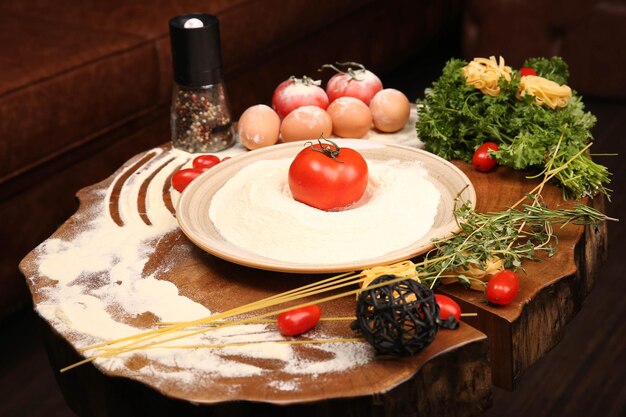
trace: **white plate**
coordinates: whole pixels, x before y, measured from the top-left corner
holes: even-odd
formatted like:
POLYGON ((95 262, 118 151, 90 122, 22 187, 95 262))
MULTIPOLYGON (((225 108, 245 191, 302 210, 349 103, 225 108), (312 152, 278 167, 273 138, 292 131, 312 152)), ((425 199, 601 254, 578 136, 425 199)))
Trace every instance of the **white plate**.
POLYGON ((261 256, 234 245, 222 237, 209 217, 209 209, 213 195, 231 178, 244 167, 260 160, 269 160, 293 157, 303 149, 303 142, 295 142, 277 145, 253 151, 221 163, 196 178, 183 192, 178 202, 176 217, 182 230, 192 242, 210 254, 234 263, 260 269, 284 272, 307 273, 332 273, 359 270, 379 265, 384 265, 412 258, 433 248, 432 239, 444 237, 458 230, 453 214, 455 197, 463 190, 461 197, 475 205, 476 193, 470 181, 462 171, 447 161, 426 151, 400 145, 353 139, 337 139, 339 147, 350 147, 359 151, 366 160, 380 160, 419 161, 428 172, 427 179, 433 183, 440 192, 440 200, 433 226, 427 234, 406 247, 376 257, 345 263, 330 263, 323 265, 315 265, 293 262, 286 262, 261 256))

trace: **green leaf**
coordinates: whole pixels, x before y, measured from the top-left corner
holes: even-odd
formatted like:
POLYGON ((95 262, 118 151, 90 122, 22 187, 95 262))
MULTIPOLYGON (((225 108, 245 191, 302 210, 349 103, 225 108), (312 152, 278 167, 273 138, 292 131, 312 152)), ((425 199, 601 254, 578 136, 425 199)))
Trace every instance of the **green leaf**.
MULTIPOLYGON (((561 167, 589 143, 593 140, 591 131, 597 119, 586 110, 581 99, 575 92, 567 107, 555 109, 534 105, 534 97, 528 95, 521 100, 516 97, 520 79, 518 72, 513 72, 510 81, 500 78, 501 95, 494 97, 484 94, 472 86, 467 86, 461 70, 468 62, 453 58, 444 66, 441 77, 426 91, 424 100, 418 101, 418 119, 416 126, 418 137, 425 143, 425 149, 448 160, 457 159, 470 161, 476 148, 486 141, 499 143, 500 149, 495 155, 499 164, 518 169, 532 169, 536 172, 541 172, 561 141, 559 152, 553 163, 553 168, 561 167)), ((564 196, 576 198, 593 195, 599 192, 607 194, 610 174, 606 168, 593 162, 586 156, 582 156, 575 161, 567 165, 553 180, 564 188, 564 196)), ((565 85, 569 76, 567 64, 559 57, 550 58, 530 58, 523 64, 534 68, 539 75, 565 85)))

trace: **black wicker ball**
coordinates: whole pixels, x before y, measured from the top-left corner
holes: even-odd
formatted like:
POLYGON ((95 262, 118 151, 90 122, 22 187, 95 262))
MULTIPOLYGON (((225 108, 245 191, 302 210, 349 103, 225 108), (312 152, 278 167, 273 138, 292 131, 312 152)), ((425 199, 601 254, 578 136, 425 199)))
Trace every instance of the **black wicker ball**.
MULTIPOLYGON (((441 323, 439 319, 439 307, 430 288, 412 279, 406 279, 401 281, 371 289, 366 289, 359 295, 356 312, 357 320, 352 323, 352 328, 360 333, 375 349, 377 353, 401 356, 417 354, 433 341, 441 323)), ((396 275, 383 275, 372 281, 370 286, 397 279, 396 275)))

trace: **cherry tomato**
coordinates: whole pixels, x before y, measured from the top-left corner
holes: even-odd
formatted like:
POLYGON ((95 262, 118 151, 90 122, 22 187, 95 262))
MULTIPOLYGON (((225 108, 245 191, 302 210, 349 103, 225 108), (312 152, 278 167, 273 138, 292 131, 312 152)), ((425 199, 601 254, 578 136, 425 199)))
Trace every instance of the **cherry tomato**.
POLYGON ((486 295, 489 302, 498 305, 507 305, 512 302, 519 290, 519 279, 516 273, 510 270, 503 270, 492 277, 489 281, 486 288, 486 295))
POLYGON ((308 146, 295 157, 289 168, 288 181, 290 189, 295 200, 316 208, 327 211, 346 207, 358 201, 364 194, 368 181, 368 166, 361 154, 350 148, 339 148, 334 142, 320 143, 308 146))
POLYGON ((278 85, 273 94, 272 101, 272 106, 282 120, 285 117, 292 111, 299 107, 311 105, 319 107, 325 110, 329 104, 329 100, 325 91, 318 85, 320 81, 315 81, 308 77, 298 78, 292 76, 287 80, 278 85))
POLYGON ((490 142, 486 142, 479 146, 476 150, 473 156, 472 161, 473 166, 475 170, 482 172, 488 172, 494 169, 497 164, 497 161, 489 155, 489 150, 497 151, 499 147, 496 143, 490 142))
POLYGON ((450 316, 454 316, 457 321, 460 321, 461 315, 461 309, 457 302, 451 298, 447 296, 440 294, 435 294, 435 298, 440 309, 440 316, 442 320, 447 320, 450 316))
POLYGON ((536 71, 532 68, 530 67, 522 67, 520 70, 520 76, 522 77, 530 75, 536 76, 537 75, 536 71))
POLYGON ((218 164, 220 161, 219 157, 212 155, 201 155, 193 159, 193 168, 199 169, 203 171, 208 169, 218 164))
POLYGON ((295 336, 303 333, 313 328, 318 323, 322 313, 320 307, 316 305, 307 306, 284 312, 279 315, 277 319, 277 326, 280 333, 284 336, 295 336))
POLYGON ((323 67, 331 67, 339 72, 331 77, 327 83, 326 90, 328 97, 331 102, 340 97, 348 96, 356 98, 362 101, 368 106, 374 95, 383 89, 382 81, 374 74, 361 65, 354 63, 345 63, 355 65, 359 68, 355 69, 348 67, 346 71, 340 71, 335 67, 328 65, 323 67))
POLYGON ((187 186, 187 185, 203 172, 203 170, 195 168, 185 168, 187 169, 182 169, 176 172, 172 175, 171 182, 173 188, 181 193, 187 186))

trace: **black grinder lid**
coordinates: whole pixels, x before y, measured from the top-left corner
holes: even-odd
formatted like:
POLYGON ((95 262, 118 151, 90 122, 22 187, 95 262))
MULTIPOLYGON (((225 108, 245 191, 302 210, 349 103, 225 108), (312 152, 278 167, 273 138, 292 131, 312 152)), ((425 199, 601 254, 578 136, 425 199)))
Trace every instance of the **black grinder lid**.
POLYGON ((199 13, 192 13, 171 18, 169 22, 174 79, 180 86, 197 87, 220 83, 222 79, 220 38, 219 33, 219 22, 216 16, 199 13))

